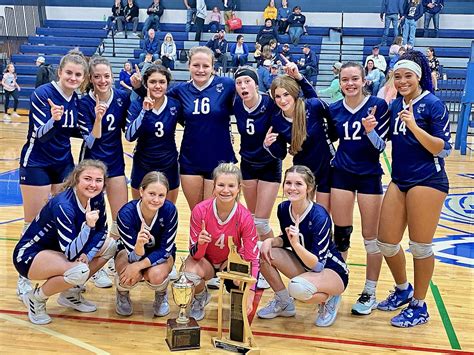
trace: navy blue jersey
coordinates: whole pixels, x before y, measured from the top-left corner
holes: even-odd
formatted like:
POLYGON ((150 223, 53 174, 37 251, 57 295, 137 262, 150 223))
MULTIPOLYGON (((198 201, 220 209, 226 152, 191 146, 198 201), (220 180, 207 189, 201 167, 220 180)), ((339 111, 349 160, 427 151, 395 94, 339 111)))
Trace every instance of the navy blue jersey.
POLYGON ((107 103, 108 108, 103 117, 102 122, 102 133, 101 138, 96 138, 91 134, 95 120, 95 111, 96 101, 94 93, 91 91, 79 101, 79 117, 78 122, 84 141, 81 150, 81 159, 98 159, 105 163, 108 168, 115 166, 124 165, 122 138, 121 132, 125 129, 127 113, 130 103, 129 95, 126 92, 114 89, 107 103))
POLYGON ((180 165, 193 166, 195 170, 206 171, 211 171, 221 162, 236 162, 235 156, 231 142, 230 119, 235 91, 235 86, 232 78, 213 76, 207 85, 202 88, 197 88, 191 81, 177 85, 168 91, 168 95, 179 100, 182 106, 184 121, 184 132, 180 152, 180 165))
POLYGON ((21 262, 22 256, 30 254, 27 249, 31 248, 37 250, 51 250, 63 252, 69 261, 74 261, 82 254, 86 254, 89 261, 96 255, 104 243, 107 235, 106 213, 106 209, 104 197, 102 193, 90 200, 91 210, 99 210, 99 217, 94 228, 90 228, 85 222, 85 209, 80 203, 73 188, 68 188, 48 201, 34 220, 22 236, 17 247, 19 251, 16 257, 17 262, 21 262))
POLYGON ((379 160, 380 151, 374 147, 365 133, 365 129, 362 123, 362 118, 367 117, 374 106, 378 107, 376 108, 375 117, 378 123, 375 130, 382 139, 386 138, 389 128, 389 121, 390 117, 387 104, 385 100, 372 96, 367 96, 357 108, 352 109, 342 100, 337 101, 329 106, 330 114, 336 128, 336 131, 339 138, 339 145, 335 156, 331 163, 334 167, 354 174, 363 175, 381 175, 383 172, 379 160))
MULTIPOLYGON (((299 229, 300 233, 300 244, 307 250, 318 258, 318 262, 323 268, 327 259, 335 256, 342 261, 342 258, 337 250, 332 238, 332 221, 328 213, 325 208, 318 204, 310 202, 309 206, 300 217, 299 229)), ((283 245, 284 248, 292 248, 286 232, 286 228, 295 225, 295 219, 291 212, 291 205, 290 201, 284 201, 278 205, 277 215, 282 233, 283 245)), ((306 267, 311 268, 307 264, 306 267)))
POLYGON ((27 140, 21 151, 20 164, 24 167, 44 167, 68 165, 73 163, 73 158, 71 152, 70 138, 77 130, 77 112, 78 98, 75 92, 68 98, 55 81, 41 86, 36 89, 31 96, 30 101, 29 124, 27 140), (54 121, 51 115, 51 108, 48 102, 48 98, 52 100, 55 105, 64 105, 64 113, 60 121, 54 121))
POLYGON ((162 169, 172 166, 177 161, 178 155, 175 140, 176 125, 181 115, 181 107, 178 100, 165 96, 165 100, 159 110, 154 109, 147 111, 142 108, 142 100, 138 99, 131 104, 127 121, 125 138, 129 141, 138 140, 134 152, 134 162, 138 162, 143 167, 154 169, 158 163, 162 169))
MULTIPOLYGON (((408 109, 408 105, 405 105, 401 96, 392 103, 390 125, 390 137, 392 141, 392 179, 396 182, 408 184, 415 184, 428 178, 444 169, 444 159, 434 155, 427 150, 422 145, 413 134, 400 119, 398 115, 403 109, 408 109)), ((426 91, 413 101, 413 110, 417 125, 431 135, 441 139, 445 142, 445 150, 451 149, 449 118, 449 113, 445 104, 438 97, 426 91)))
POLYGON ((243 160, 251 163, 255 166, 263 166, 275 159, 268 151, 264 149, 263 144, 266 134, 271 124, 271 119, 278 109, 268 94, 261 94, 259 101, 255 107, 249 109, 244 104, 240 97, 236 96, 234 104, 234 114, 236 118, 237 127, 241 137, 241 145, 240 154, 243 160))
POLYGON ((141 200, 133 200, 124 205, 119 211, 117 220, 118 228, 121 240, 128 254, 128 258, 129 262, 136 262, 148 258, 152 266, 163 263, 171 256, 174 257, 176 250, 175 240, 178 224, 178 217, 177 210, 174 204, 166 199, 163 206, 159 208, 150 225, 144 227, 149 230, 153 238, 148 243, 144 245, 145 254, 141 256, 136 255, 134 250, 138 234, 144 221, 140 208, 141 200))
MULTIPOLYGON (((302 146, 302 150, 295 155, 293 159, 293 164, 298 165, 306 165, 316 176, 320 172, 326 170, 330 165, 330 161, 334 155, 335 150, 329 137, 329 129, 328 124, 332 124, 327 104, 322 100, 315 98, 305 99, 306 107, 306 122, 307 136, 302 146)), ((273 132, 279 134, 276 141, 268 147, 269 152, 276 158, 284 159, 286 155, 287 149, 286 145, 291 143, 292 127, 292 122, 287 119, 281 111, 273 117, 272 122, 273 132)))

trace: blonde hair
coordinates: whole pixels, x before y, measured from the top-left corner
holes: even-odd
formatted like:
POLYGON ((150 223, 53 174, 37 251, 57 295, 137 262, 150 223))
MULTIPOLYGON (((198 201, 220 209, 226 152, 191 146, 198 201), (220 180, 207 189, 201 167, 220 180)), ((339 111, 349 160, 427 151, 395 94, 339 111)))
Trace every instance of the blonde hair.
POLYGON ((66 64, 69 63, 80 65, 83 67, 83 81, 78 89, 83 92, 87 89, 89 81, 88 74, 88 61, 81 51, 77 50, 78 49, 74 49, 69 51, 66 55, 62 57, 59 65, 58 72, 63 70, 66 64))
POLYGON ((302 146, 307 137, 306 118, 306 106, 304 100, 299 96, 300 92, 300 87, 296 80, 287 75, 282 75, 274 79, 270 88, 272 97, 275 98, 275 92, 277 88, 282 88, 288 91, 295 101, 295 107, 292 128, 291 143, 289 153, 295 155, 302 150, 302 146))
POLYGON ((189 64, 191 63, 192 59, 193 56, 199 53, 203 53, 208 55, 211 59, 212 63, 212 66, 214 66, 215 60, 214 54, 211 49, 205 46, 195 46, 190 49, 188 54, 189 60, 189 64))
POLYGON ((242 181, 243 180, 241 171, 238 166, 233 163, 220 163, 213 171, 213 177, 214 189, 218 178, 222 175, 231 175, 235 177, 239 186, 239 193, 237 196, 236 200, 237 202, 240 198, 240 188, 242 181))
MULTIPOLYGON (((80 176, 84 171, 90 168, 95 168, 103 171, 104 179, 107 177, 107 167, 102 161, 98 160, 89 159, 85 159, 78 163, 73 170, 64 181, 62 186, 61 191, 63 191, 69 188, 74 188, 78 184, 80 176)), ((105 188, 105 182, 104 185, 105 188)))
POLYGON ((140 184, 140 189, 145 190, 149 185, 154 183, 158 183, 164 186, 165 187, 167 192, 169 191, 169 184, 168 180, 164 174, 160 172, 156 171, 151 171, 146 174, 143 178, 140 184))
POLYGON ((303 179, 307 186, 307 198, 309 201, 313 201, 316 193, 316 181, 315 177, 313 173, 308 167, 301 165, 294 165, 285 171, 283 183, 284 184, 289 173, 296 173, 300 174, 303 178, 303 179))

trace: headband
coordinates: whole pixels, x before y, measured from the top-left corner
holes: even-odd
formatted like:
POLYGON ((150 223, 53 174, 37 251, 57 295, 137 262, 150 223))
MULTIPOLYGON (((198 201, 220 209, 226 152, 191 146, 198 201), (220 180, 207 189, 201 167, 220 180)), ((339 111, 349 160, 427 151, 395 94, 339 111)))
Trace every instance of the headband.
POLYGON ((253 71, 249 69, 245 68, 244 68, 236 71, 234 77, 235 81, 238 77, 244 76, 248 76, 250 77, 254 80, 256 85, 258 85, 258 78, 257 74, 253 71))
POLYGON ((405 60, 399 60, 394 66, 393 70, 394 72, 399 69, 407 69, 413 71, 420 79, 422 76, 422 70, 420 66, 416 62, 409 60, 403 59, 405 60))

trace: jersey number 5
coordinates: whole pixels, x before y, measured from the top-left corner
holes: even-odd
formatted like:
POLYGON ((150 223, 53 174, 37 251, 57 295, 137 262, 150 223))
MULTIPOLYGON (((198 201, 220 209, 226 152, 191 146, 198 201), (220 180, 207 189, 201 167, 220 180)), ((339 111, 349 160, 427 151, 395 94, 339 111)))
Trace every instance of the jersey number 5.
POLYGON ((204 97, 200 102, 200 99, 199 98, 194 100, 194 110, 192 113, 193 115, 204 114, 209 114, 210 110, 210 100, 208 97, 204 97))
POLYGON ((249 117, 246 122, 246 131, 248 135, 253 135, 255 132, 254 119, 250 119, 249 117))

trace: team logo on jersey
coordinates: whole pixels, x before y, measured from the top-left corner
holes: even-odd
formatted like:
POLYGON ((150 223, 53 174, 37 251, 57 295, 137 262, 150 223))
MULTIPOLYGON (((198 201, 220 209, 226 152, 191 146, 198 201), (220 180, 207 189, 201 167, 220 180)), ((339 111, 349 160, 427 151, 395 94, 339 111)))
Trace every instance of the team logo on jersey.
POLYGON ((121 107, 123 106, 123 102, 122 98, 118 98, 116 101, 118 106, 121 107))
POLYGON ((437 259, 444 263, 470 268, 474 268, 474 234, 466 234, 462 235, 452 235, 441 238, 433 238, 433 249, 436 259, 437 259))
POLYGON ((224 88, 224 85, 221 83, 220 83, 216 85, 216 91, 219 93, 223 92, 224 88))
POLYGON ((474 191, 469 193, 449 194, 445 200, 443 208, 441 214, 441 219, 457 223, 467 224, 472 226, 474 223, 474 191))
POLYGON ((420 114, 423 112, 424 112, 425 108, 426 108, 426 104, 424 103, 420 103, 417 108, 417 113, 420 114))
POLYGON ((265 105, 263 105, 260 110, 260 113, 264 113, 266 110, 267 109, 265 105))
POLYGON ((177 112, 177 108, 174 106, 170 108, 170 114, 173 116, 175 116, 177 112))

